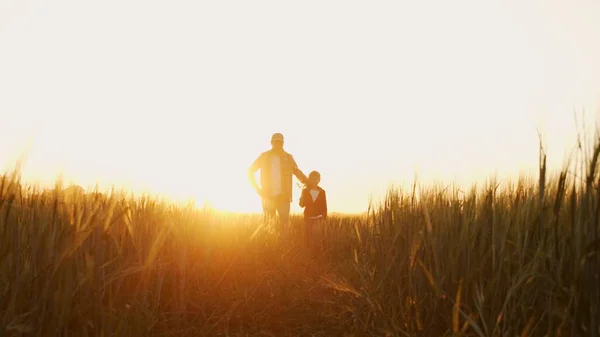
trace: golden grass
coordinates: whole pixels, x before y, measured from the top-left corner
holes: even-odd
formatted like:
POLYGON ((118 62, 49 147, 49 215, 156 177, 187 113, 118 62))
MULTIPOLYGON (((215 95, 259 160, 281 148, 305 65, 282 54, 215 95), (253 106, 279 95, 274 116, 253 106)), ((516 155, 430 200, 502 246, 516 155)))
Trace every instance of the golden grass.
POLYGON ((310 248, 300 238, 301 219, 293 217, 293 228, 279 235, 257 217, 229 217, 190 207, 176 207, 156 200, 115 195, 64 193, 60 186, 49 192, 22 186, 18 178, 5 177, 0 181, 0 336, 516 336, 598 336, 600 320, 599 257, 600 180, 597 173, 599 146, 585 163, 588 169, 578 171, 581 183, 566 171, 555 177, 547 177, 544 156, 541 161, 539 182, 529 183, 523 179, 500 190, 494 182, 468 193, 436 186, 419 191, 390 190, 385 202, 371 208, 365 217, 336 216, 316 232, 310 248))

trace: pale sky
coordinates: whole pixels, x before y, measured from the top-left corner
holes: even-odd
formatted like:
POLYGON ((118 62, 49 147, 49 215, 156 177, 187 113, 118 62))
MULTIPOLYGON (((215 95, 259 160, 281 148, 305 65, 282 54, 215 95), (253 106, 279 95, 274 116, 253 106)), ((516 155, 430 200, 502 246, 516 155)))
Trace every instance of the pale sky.
MULTIPOLYGON (((559 167, 574 144, 574 109, 585 108, 592 123, 597 113, 600 83, 600 1, 349 1, 82 1, 47 1, 0 0, 0 169, 10 170, 24 150, 31 145, 23 177, 29 181, 52 182, 61 171, 69 181, 88 187, 94 184, 124 186, 137 190, 144 189, 175 198, 209 198, 217 208, 238 211, 260 211, 260 201, 246 180, 246 169, 259 153, 268 149, 271 133, 284 132, 287 148, 305 173, 319 169, 331 211, 352 212, 365 210, 370 196, 379 197, 389 184, 412 183, 416 169, 421 180, 467 183, 498 173, 498 177, 511 177, 524 170, 535 169, 538 161, 537 127, 545 133, 551 166, 559 167)), ((297 187, 292 210, 299 212, 297 187)))

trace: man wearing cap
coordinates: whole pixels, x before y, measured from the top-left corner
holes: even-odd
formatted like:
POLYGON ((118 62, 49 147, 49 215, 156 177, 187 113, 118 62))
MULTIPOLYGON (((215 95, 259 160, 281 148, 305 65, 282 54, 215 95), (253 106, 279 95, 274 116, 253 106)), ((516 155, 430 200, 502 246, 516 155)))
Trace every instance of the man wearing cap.
POLYGON ((298 167, 292 155, 283 150, 284 140, 282 133, 274 133, 271 138, 271 149, 260 154, 260 156, 253 162, 248 171, 248 176, 252 186, 260 196, 262 201, 263 214, 268 217, 273 218, 277 212, 279 216, 279 221, 280 225, 288 224, 289 219, 290 205, 292 198, 292 175, 294 175, 304 184, 308 179, 298 167), (255 172, 260 169, 260 188, 255 180, 255 172))

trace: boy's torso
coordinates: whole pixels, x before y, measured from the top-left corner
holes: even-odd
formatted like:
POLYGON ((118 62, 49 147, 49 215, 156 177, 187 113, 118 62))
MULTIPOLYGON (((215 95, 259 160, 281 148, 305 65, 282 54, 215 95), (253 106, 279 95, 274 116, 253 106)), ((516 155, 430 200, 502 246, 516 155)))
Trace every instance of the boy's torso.
POLYGON ((313 203, 316 201, 320 194, 320 189, 318 188, 313 188, 308 191, 310 196, 313 203))
POLYGON ((322 199, 325 192, 322 188, 317 186, 318 187, 308 188, 304 189, 305 209, 305 213, 318 213, 322 212, 325 205, 322 199))

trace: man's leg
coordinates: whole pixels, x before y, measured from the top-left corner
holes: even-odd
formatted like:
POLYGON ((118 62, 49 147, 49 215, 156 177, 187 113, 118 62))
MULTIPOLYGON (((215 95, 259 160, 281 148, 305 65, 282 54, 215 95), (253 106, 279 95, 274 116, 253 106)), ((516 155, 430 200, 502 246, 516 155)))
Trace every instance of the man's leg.
POLYGON ((262 200, 263 216, 263 220, 268 222, 274 220, 276 216, 276 208, 274 204, 273 200, 269 200, 268 198, 263 198, 262 200))
POLYGON ((279 215, 279 223, 280 229, 287 229, 289 226, 289 222, 290 204, 289 200, 285 199, 284 201, 283 199, 278 201, 277 210, 277 211, 279 215))

